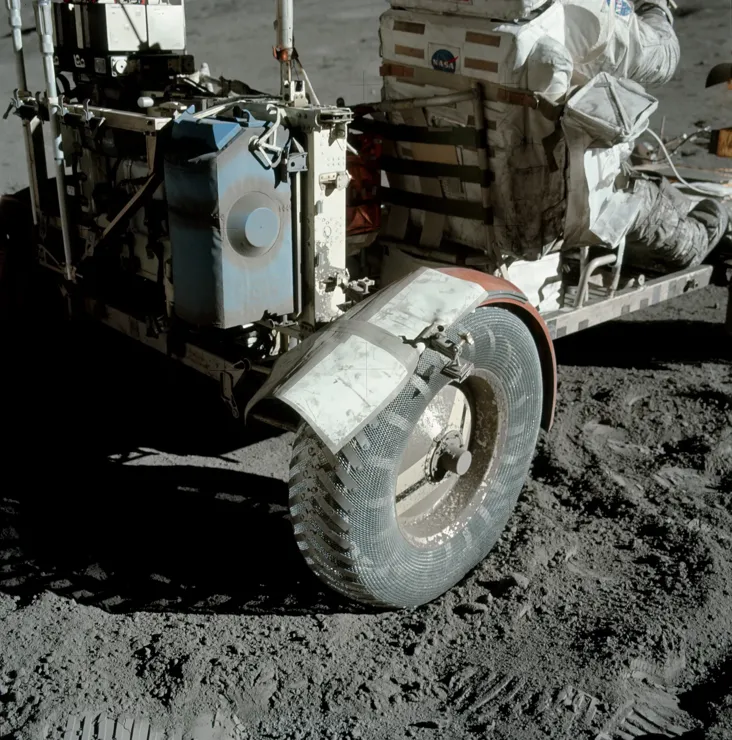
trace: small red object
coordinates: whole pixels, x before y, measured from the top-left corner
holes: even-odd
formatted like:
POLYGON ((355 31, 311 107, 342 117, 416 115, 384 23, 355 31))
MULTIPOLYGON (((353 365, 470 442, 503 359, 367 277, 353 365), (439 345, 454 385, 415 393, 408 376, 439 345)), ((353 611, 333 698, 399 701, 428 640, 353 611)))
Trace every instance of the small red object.
POLYGON ((381 176, 380 161, 382 154, 382 140, 372 134, 362 133, 354 137, 354 147, 359 151, 358 155, 349 152, 347 156, 347 166, 351 179, 347 192, 347 234, 351 235, 379 231, 381 224, 381 203, 380 196, 381 176))

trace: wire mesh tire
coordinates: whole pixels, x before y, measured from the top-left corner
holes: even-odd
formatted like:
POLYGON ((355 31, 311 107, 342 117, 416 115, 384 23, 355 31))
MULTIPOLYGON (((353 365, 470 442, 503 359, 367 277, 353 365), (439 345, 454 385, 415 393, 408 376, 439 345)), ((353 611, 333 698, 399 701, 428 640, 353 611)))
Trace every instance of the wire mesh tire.
MULTIPOLYGON (((473 340, 463 351, 463 357, 474 364, 472 375, 459 385, 441 372, 448 360, 429 348, 423 353, 413 376, 396 398, 338 454, 334 456, 305 422, 300 426, 294 445, 290 473, 290 512, 297 544, 310 568, 326 585, 353 601, 390 608, 408 608, 430 602, 450 589, 486 557, 498 541, 514 509, 530 467, 539 433, 542 405, 542 368, 536 344, 527 326, 511 311, 497 307, 480 307, 446 332, 454 342, 467 333, 473 340), (448 392, 462 395, 471 419, 469 438, 463 441, 472 458, 467 472, 449 474, 454 480, 448 494, 428 493, 444 483, 434 483, 413 507, 400 514, 397 491, 405 488, 399 481, 420 466, 405 460, 418 432, 434 421, 435 404, 448 392)), ((424 465, 426 482, 439 466, 432 465, 441 442, 433 442, 424 465)), ((444 440, 447 435, 464 433, 442 429, 434 440, 444 440)))

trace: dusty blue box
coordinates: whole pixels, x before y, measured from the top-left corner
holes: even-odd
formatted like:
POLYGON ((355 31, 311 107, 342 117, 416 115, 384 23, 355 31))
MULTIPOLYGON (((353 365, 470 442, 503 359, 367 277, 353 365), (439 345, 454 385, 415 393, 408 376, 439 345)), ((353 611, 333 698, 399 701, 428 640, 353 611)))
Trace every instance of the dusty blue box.
MULTIPOLYGON (((263 132, 265 124, 250 118, 249 123, 197 118, 185 113, 173 123, 165 158, 165 185, 169 211, 175 313, 180 319, 200 327, 230 328, 262 319, 268 315, 281 316, 293 312, 293 260, 291 190, 287 177, 280 181, 279 170, 265 168, 250 151, 250 140, 263 132)), ((287 130, 280 129, 274 143, 282 146, 287 140, 287 130)))

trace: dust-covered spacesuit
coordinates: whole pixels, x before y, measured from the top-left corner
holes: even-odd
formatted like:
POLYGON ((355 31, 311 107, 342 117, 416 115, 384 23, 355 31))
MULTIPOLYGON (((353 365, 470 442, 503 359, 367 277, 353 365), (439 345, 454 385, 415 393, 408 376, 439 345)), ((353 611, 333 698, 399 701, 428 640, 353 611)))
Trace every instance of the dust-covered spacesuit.
MULTIPOLYGON (((565 10, 565 43, 574 61, 573 84, 582 86, 603 72, 623 84, 614 86, 621 94, 642 101, 643 88, 633 89, 633 83, 643 86, 661 85, 669 81, 675 72, 680 58, 679 43, 673 27, 673 17, 665 0, 642 0, 634 6, 627 0, 560 0, 565 10)), ((707 198, 690 210, 688 199, 666 181, 659 185, 644 178, 629 177, 613 183, 614 194, 606 202, 608 215, 595 218, 607 232, 626 239, 625 260, 633 263, 668 270, 676 270, 700 264, 724 235, 728 225, 728 215, 717 202, 707 198)), ((615 146, 618 169, 622 169, 632 150, 634 137, 628 136, 625 141, 615 146)), ((614 84, 606 78, 599 86, 614 84)), ((572 136, 572 122, 565 130, 572 136)), ((590 141, 592 134, 587 134, 586 143, 590 141)))
POLYGON ((566 45, 574 59, 575 83, 581 84, 603 71, 615 76, 630 79, 642 85, 661 85, 670 81, 677 68, 680 56, 678 39, 673 29, 673 19, 665 0, 643 0, 634 7, 626 0, 562 0, 565 16, 566 45))

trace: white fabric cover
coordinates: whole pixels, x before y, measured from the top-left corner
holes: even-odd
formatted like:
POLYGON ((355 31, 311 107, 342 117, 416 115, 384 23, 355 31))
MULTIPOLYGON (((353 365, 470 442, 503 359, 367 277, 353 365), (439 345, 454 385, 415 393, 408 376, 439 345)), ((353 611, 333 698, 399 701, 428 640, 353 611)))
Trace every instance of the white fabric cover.
POLYGON ((547 3, 554 0, 391 0, 392 7, 399 9, 413 9, 455 15, 460 15, 486 18, 496 20, 513 20, 526 19, 547 3))
POLYGON ((582 128, 595 142, 608 146, 632 142, 647 129, 649 119, 658 106, 658 101, 652 96, 646 93, 642 86, 627 79, 617 79, 604 72, 599 74, 570 98, 566 104, 563 118, 564 123, 582 128))
POLYGON ((565 107, 562 123, 569 149, 569 176, 565 241, 565 246, 580 246, 599 243, 616 248, 625 236, 637 212, 638 199, 616 187, 616 181, 621 171, 621 164, 630 157, 635 139, 647 128, 649 119, 658 106, 658 101, 646 93, 642 87, 629 80, 619 80, 606 73, 600 73, 570 98, 565 107))
MULTIPOLYGON (((537 260, 515 260, 508 268, 506 279, 521 289, 530 303, 541 313, 546 313, 560 309, 562 278, 560 271, 560 254, 556 251, 537 260)), ((383 258, 381 266, 381 279, 383 284, 388 285, 404 277, 420 267, 444 268, 454 266, 448 263, 413 255, 404 250, 391 247, 383 258)))

